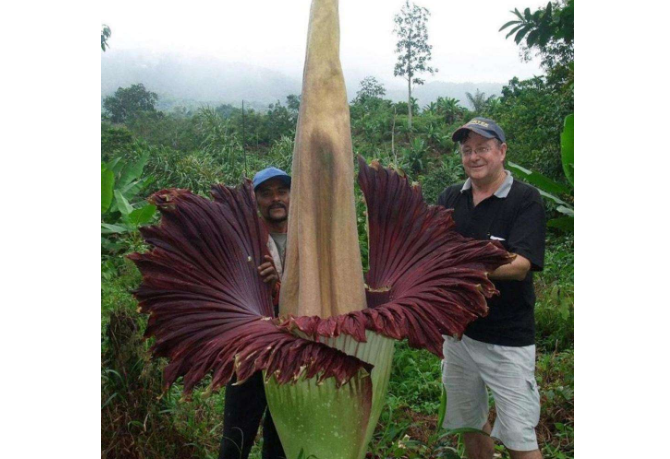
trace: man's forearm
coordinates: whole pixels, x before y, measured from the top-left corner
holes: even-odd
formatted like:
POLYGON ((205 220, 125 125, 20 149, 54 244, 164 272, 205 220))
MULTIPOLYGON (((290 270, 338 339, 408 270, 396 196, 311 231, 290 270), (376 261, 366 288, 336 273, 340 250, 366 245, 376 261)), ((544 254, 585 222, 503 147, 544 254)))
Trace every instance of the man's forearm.
POLYGON ((530 261, 526 258, 517 254, 515 259, 511 263, 501 266, 494 271, 488 274, 489 278, 493 280, 516 280, 520 281, 524 279, 531 267, 530 261))

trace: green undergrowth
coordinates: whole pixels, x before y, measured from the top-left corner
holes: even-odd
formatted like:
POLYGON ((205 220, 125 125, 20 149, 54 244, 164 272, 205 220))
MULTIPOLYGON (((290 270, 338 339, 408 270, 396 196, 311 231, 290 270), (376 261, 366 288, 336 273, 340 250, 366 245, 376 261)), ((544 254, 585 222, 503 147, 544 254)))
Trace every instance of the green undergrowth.
MULTIPOLYGON (((119 251, 102 255, 101 386, 102 458, 216 458, 222 431, 224 392, 210 394, 205 390, 206 381, 195 390, 190 401, 183 398, 179 381, 165 393, 162 381, 163 358, 155 361, 149 358, 151 341, 142 339, 147 319, 137 311, 137 304, 131 293, 140 283, 141 277, 134 264, 125 257, 128 253, 146 248, 136 233, 118 238, 119 251)), ((574 457, 574 298, 574 240, 572 236, 549 233, 544 271, 536 275, 537 378, 542 400, 541 420, 537 430, 544 457, 560 459, 574 457)), ((437 429, 441 389, 440 359, 425 351, 412 349, 405 342, 397 344, 387 397, 367 457, 379 459, 404 458, 450 458, 465 457, 460 434, 451 434, 437 429)), ((427 181, 430 198, 435 199, 442 179, 449 176, 456 178, 458 171, 452 158, 445 158, 434 185, 427 181)), ((365 226, 364 207, 359 195, 359 225, 362 235, 365 226)), ((251 459, 261 459, 260 435, 251 452, 251 459)), ((503 447, 497 445, 501 458, 507 457, 503 447)), ((366 245, 362 243, 365 260, 366 245)))
POLYGON ((574 239, 573 235, 557 234, 548 234, 544 270, 535 276, 536 298, 535 316, 536 328, 536 342, 539 349, 544 352, 553 352, 574 349, 574 239))
POLYGON ((205 397, 203 389, 195 391, 191 401, 183 400, 180 385, 173 386, 168 392, 163 392, 162 371, 165 362, 161 360, 153 361, 149 358, 150 342, 143 339, 143 331, 146 326, 146 318, 137 312, 137 304, 130 291, 139 285, 140 274, 129 260, 122 258, 103 263, 102 296, 101 385, 102 458, 144 459, 165 457, 176 458, 206 457, 218 444, 223 409, 221 396, 205 397))
MULTIPOLYGON (((162 387, 162 360, 149 360, 149 342, 141 338, 147 319, 137 312, 137 304, 130 291, 139 285, 141 277, 134 265, 123 256, 107 257, 102 266, 102 430, 103 458, 216 458, 222 430, 224 393, 208 394, 203 383, 194 393, 191 400, 183 400, 180 383, 164 393, 162 387)), ((545 271, 536 278, 538 298, 536 317, 538 336, 537 376, 542 402, 541 420, 537 430, 545 458, 572 458, 574 449, 574 400, 573 301, 572 238, 551 236, 549 241, 545 271)), ((397 343, 387 398, 370 449, 369 457, 381 459, 398 458, 464 457, 460 435, 450 435, 436 428, 441 389, 440 359, 425 351, 413 349, 404 343, 397 343)), ((251 459, 260 459, 260 441, 252 448, 251 459)), ((501 457, 506 457, 504 450, 498 446, 501 457)))
MULTIPOLYGON (((194 393, 191 400, 184 400, 179 382, 164 393, 162 386, 163 360, 153 361, 149 358, 150 342, 141 338, 147 319, 137 312, 137 305, 130 291, 139 285, 141 275, 130 261, 121 256, 103 261, 102 296, 102 432, 103 458, 216 458, 222 431, 224 393, 208 394, 203 383, 194 393)), ((548 247, 545 271, 536 278, 538 302, 536 313, 538 336, 537 376, 542 402, 541 420, 537 430, 544 457, 560 459, 574 457, 574 352, 572 342, 573 293, 572 254, 572 238, 551 236, 548 247), (564 315, 560 308, 569 307, 569 314, 564 315)), ((397 344, 387 398, 367 456, 376 459, 413 458, 464 457, 461 436, 436 429, 441 391, 440 359, 425 351, 412 349, 405 342, 397 344)), ((261 459, 260 435, 249 457, 261 459)), ((500 457, 505 458, 507 453, 498 445, 500 457)))

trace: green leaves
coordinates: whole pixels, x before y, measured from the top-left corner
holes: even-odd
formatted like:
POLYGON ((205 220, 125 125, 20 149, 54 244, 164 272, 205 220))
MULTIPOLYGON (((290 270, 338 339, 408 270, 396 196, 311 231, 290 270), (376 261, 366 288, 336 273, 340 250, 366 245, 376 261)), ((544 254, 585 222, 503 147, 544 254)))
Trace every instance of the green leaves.
POLYGON ((569 181, 574 187, 574 114, 566 116, 564 123, 564 128, 561 134, 561 156, 564 173, 569 181))
POLYGON ((131 231, 131 228, 127 225, 122 225, 101 223, 101 234, 122 234, 131 231))
POLYGON ((439 431, 443 426, 446 415, 447 393, 444 384, 441 384, 441 394, 438 415, 437 430, 439 431))
POLYGON ((114 191, 114 196, 116 200, 117 207, 121 214, 125 216, 129 215, 133 210, 133 208, 122 193, 118 189, 114 191))
POLYGON ((527 7, 522 14, 517 8, 511 12, 517 19, 505 23, 499 30, 500 31, 511 28, 505 37, 508 38, 513 35, 516 44, 521 45, 525 37, 525 45, 529 48, 537 47, 542 52, 552 51, 548 48, 554 48, 562 46, 566 46, 571 49, 574 38, 574 0, 568 0, 566 4, 556 8, 551 3, 547 3, 546 7, 540 8, 533 12, 527 7))
MULTIPOLYGON (((153 177, 142 177, 143 170, 149 158, 149 152, 145 151, 135 163, 123 163, 121 156, 101 165, 101 235, 125 234, 134 232, 140 226, 151 222, 156 212, 155 205, 145 204, 140 207, 136 207, 131 202, 147 185, 153 181, 153 177)), ((103 237, 103 247, 117 247, 103 237)))
POLYGON ((368 76, 363 79, 360 84, 361 87, 357 93, 353 103, 364 104, 367 100, 372 99, 381 99, 386 94, 386 90, 383 85, 376 78, 372 76, 368 76))
POLYGON ((474 95, 470 92, 466 92, 466 96, 473 108, 474 113, 481 116, 487 113, 492 103, 495 99, 495 95, 491 95, 487 97, 485 92, 482 92, 477 88, 474 95))
MULTIPOLYGON (((571 192, 570 188, 558 183, 543 175, 525 168, 513 162, 508 162, 508 167, 527 182, 535 186, 545 193, 562 194, 567 194, 571 192)), ((546 196, 560 204, 564 202, 557 197, 546 196)))
POLYGON ((138 161, 129 165, 122 176, 120 178, 118 187, 123 189, 125 193, 137 183, 138 179, 140 179, 144 168, 149 160, 149 150, 144 150, 138 161))
POLYGON ((119 88, 114 95, 105 97, 103 101, 103 106, 110 120, 114 123, 123 123, 136 118, 142 114, 157 115, 155 107, 158 97, 156 93, 147 90, 142 83, 133 85, 128 88, 119 88))
POLYGON ((101 187, 101 212, 103 213, 107 211, 110 207, 113 199, 114 185, 114 173, 110 170, 109 170, 105 164, 102 164, 101 187))
POLYGON ((574 231, 574 212, 572 216, 565 216, 552 219, 547 222, 547 226, 559 229, 566 232, 570 232, 574 231))
POLYGON ((101 30, 101 48, 103 52, 106 51, 109 46, 108 42, 109 38, 111 35, 111 30, 108 25, 103 24, 101 30))
MULTIPOLYGON (((569 232, 574 231, 574 209, 572 205, 566 202, 557 195, 566 195, 571 193, 572 189, 566 186, 556 182, 541 174, 526 169, 519 165, 512 162, 508 162, 508 167, 527 182, 537 187, 541 195, 557 204, 556 211, 564 215, 563 216, 551 219, 547 222, 547 226, 569 232)), ((564 128, 561 134, 561 157, 564 172, 571 185, 574 185, 574 114, 569 114, 564 121, 564 128)))
POLYGON ((136 227, 145 224, 149 223, 152 219, 156 212, 156 206, 149 204, 141 208, 136 209, 129 213, 127 217, 127 221, 136 227))

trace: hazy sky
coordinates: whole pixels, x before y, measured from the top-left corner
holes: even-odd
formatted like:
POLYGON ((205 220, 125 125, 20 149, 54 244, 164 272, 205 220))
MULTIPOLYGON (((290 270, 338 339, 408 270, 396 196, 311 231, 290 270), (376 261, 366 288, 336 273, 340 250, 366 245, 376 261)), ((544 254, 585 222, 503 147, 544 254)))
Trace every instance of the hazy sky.
MULTIPOLYGON (((154 52, 170 52, 192 56, 209 56, 228 61, 238 61, 274 69, 294 77, 301 77, 304 56, 310 0, 228 0, 210 1, 192 0, 184 2, 144 0, 140 1, 116 0, 102 3, 102 21, 112 29, 109 54, 119 50, 138 49, 154 52)), ((515 8, 537 8, 547 1, 519 0, 489 0, 469 1, 423 0, 416 3, 427 8, 432 12, 428 25, 429 43, 433 45, 433 66, 439 68, 439 74, 425 76, 426 81, 475 82, 506 82, 513 77, 528 78, 541 73, 537 59, 527 63, 521 62, 518 46, 497 29, 514 18, 509 11, 515 8)), ((389 85, 402 85, 404 80, 393 77, 393 68, 396 60, 393 16, 399 12, 404 0, 340 0, 341 37, 341 58, 344 71, 347 78, 358 79, 370 74, 389 85)))

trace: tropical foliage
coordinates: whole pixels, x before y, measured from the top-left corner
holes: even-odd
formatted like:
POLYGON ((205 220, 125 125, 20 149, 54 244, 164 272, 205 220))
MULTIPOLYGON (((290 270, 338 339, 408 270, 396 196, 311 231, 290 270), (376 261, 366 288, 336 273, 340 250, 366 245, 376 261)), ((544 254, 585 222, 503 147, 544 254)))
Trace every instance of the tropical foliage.
MULTIPOLYGON (((536 186, 542 195, 557 204, 556 211, 564 215, 561 217, 550 219, 547 223, 548 226, 558 228, 565 231, 572 231, 574 228, 574 207, 560 198, 559 195, 567 195, 571 193, 571 189, 546 177, 541 174, 526 169, 512 162, 508 162, 508 166, 526 181, 536 186)), ((574 186, 574 115, 568 115, 565 120, 563 131, 561 135, 561 158, 564 172, 566 177, 571 185, 574 186)))
POLYGON ((108 26, 103 24, 101 30, 101 45, 102 51, 106 51, 109 46, 108 42, 111 35, 111 30, 108 26))
POLYGON ((136 118, 141 115, 157 115, 155 105, 158 98, 156 93, 149 91, 141 83, 133 85, 128 88, 119 88, 113 96, 106 97, 103 101, 103 106, 109 117, 110 121, 117 123, 123 123, 136 118))
POLYGON ((135 200, 138 194, 154 180, 149 176, 142 176, 143 170, 149 158, 147 151, 136 162, 132 163, 123 163, 119 157, 107 163, 102 163, 101 172, 101 206, 102 220, 101 227, 103 251, 113 253, 121 247, 116 241, 115 236, 134 233, 142 225, 151 222, 156 211, 156 206, 141 201, 134 205, 129 202, 135 200))
POLYGON ((467 99, 473 109, 474 114, 481 115, 487 112, 495 98, 494 94, 487 97, 485 93, 481 92, 477 89, 474 95, 470 92, 466 92, 467 99))
POLYGON ((543 64, 550 69, 557 65, 564 65, 574 61, 574 0, 564 0, 547 3, 546 7, 540 8, 533 12, 527 7, 522 14, 517 8, 512 12, 517 19, 507 22, 499 30, 509 29, 507 37, 514 35, 515 42, 520 45, 524 45, 526 59, 530 58, 528 53, 536 49, 543 58, 543 64))
MULTIPOLYGON (((112 121, 108 113, 102 124, 102 224, 122 226, 123 231, 103 233, 102 298, 102 432, 103 458, 216 458, 220 440, 225 390, 214 395, 203 388, 215 380, 204 375, 202 385, 193 386, 190 399, 184 398, 184 377, 163 393, 165 359, 148 360, 149 347, 159 341, 142 339, 148 320, 137 312, 138 303, 129 292, 140 284, 142 275, 126 255, 147 250, 138 229, 157 222, 155 213, 148 219, 149 207, 164 202, 146 203, 148 197, 166 188, 190 188, 189 200, 205 202, 213 184, 234 185, 270 164, 290 171, 300 97, 291 96, 263 111, 225 105, 192 111, 181 110, 165 113, 158 110, 138 111, 121 122, 112 121), (143 210, 143 219, 129 218, 136 210, 143 210)), ((381 167, 391 167, 406 175, 408 183, 419 183, 426 201, 433 204, 445 186, 463 180, 463 172, 449 135, 475 113, 459 101, 445 96, 421 109, 411 98, 413 121, 410 128, 408 102, 395 103, 387 99, 384 88, 371 76, 350 105, 353 147, 368 163, 377 158, 381 167)), ((546 76, 526 80, 512 79, 496 103, 484 107, 481 114, 498 120, 508 136, 508 161, 553 181, 561 188, 549 193, 574 208, 572 184, 574 165, 567 152, 570 128, 563 122, 574 111, 573 68, 559 40, 549 40, 542 50, 537 43, 532 46, 549 69, 546 76)), ((545 270, 537 276, 536 318, 538 351, 537 374, 543 404, 538 434, 545 458, 572 458, 574 454, 573 333, 574 304, 573 235, 550 227, 545 270)), ((386 400, 368 448, 370 458, 411 458, 465 457, 460 436, 437 429, 440 394, 440 360, 434 355, 402 343, 396 346, 386 400)), ((368 241, 364 197, 359 187, 356 192, 356 216, 364 270, 369 270, 376 251, 368 241)), ((561 204, 547 197, 546 204, 551 219, 562 219, 561 204)), ((252 459, 260 458, 260 448, 254 445, 252 459)), ((503 458, 508 454, 501 449, 496 452, 503 458)))

